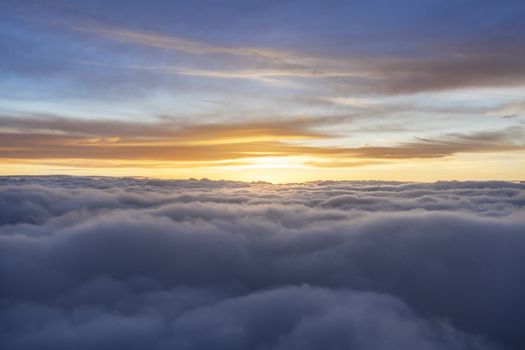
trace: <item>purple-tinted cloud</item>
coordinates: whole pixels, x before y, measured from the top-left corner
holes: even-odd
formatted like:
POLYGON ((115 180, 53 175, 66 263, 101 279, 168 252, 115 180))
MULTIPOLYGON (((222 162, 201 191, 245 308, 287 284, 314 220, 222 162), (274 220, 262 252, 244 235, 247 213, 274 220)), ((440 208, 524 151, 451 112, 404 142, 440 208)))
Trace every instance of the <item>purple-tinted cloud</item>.
POLYGON ((1 345, 10 349, 72 348, 99 349, 169 348, 194 349, 222 348, 250 349, 378 349, 385 348, 458 349, 521 348, 525 342, 521 329, 523 318, 525 285, 522 281, 525 243, 524 228, 525 186, 521 183, 495 182, 440 182, 432 184, 385 182, 322 182, 282 185, 191 180, 185 181, 60 177, 5 177, 0 179, 0 300, 5 310, 0 317, 1 345))

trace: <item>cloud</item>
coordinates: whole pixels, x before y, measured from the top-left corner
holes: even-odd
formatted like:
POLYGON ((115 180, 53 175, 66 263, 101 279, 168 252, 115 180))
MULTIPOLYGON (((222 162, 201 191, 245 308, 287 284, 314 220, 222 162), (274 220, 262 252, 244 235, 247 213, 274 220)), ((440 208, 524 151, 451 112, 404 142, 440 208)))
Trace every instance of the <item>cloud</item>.
MULTIPOLYGON (((502 87, 522 86, 525 82, 525 68, 523 64, 523 55, 518 53, 506 55, 475 54, 465 53, 465 54, 437 59, 431 58, 381 58, 369 57, 365 59, 359 58, 342 58, 338 59, 326 58, 325 62, 319 58, 309 58, 310 66, 287 69, 271 68, 244 70, 238 70, 227 68, 223 70, 186 69, 179 67, 127 67, 135 69, 144 69, 169 74, 220 79, 244 79, 273 84, 286 81, 291 82, 295 79, 307 79, 324 80, 326 85, 336 87, 338 91, 347 93, 402 94, 414 94, 423 92, 482 87, 502 87)), ((311 83, 304 82, 299 86, 307 86, 311 83)))
POLYGON ((272 60, 280 62, 285 59, 294 57, 285 51, 262 48, 236 47, 215 44, 208 42, 193 40, 185 38, 148 32, 142 32, 117 28, 102 27, 99 25, 80 25, 70 29, 77 31, 91 33, 118 40, 135 44, 165 49, 175 50, 192 54, 218 54, 238 56, 248 56, 257 59, 268 60, 272 60))
MULTIPOLYGON (((100 307, 68 312, 57 308, 29 305, 9 307, 2 321, 16 317, 20 319, 31 317, 32 326, 39 330, 26 334, 29 327, 22 325, 22 329, 15 329, 15 334, 25 335, 24 339, 17 339, 15 335, 3 340, 3 344, 13 349, 30 349, 51 346, 56 349, 79 347, 87 349, 142 349, 146 347, 157 349, 214 349, 218 347, 233 349, 323 349, 327 347, 337 349, 350 347, 354 349, 409 348, 432 349, 490 349, 489 345, 479 338, 458 331, 443 323, 426 321, 416 316, 405 304, 394 298, 373 293, 362 293, 301 286, 297 287, 285 287, 217 301, 217 297, 199 289, 178 288, 162 292, 149 292, 142 296, 150 303, 137 308, 135 315, 127 315, 100 307)), ((89 289, 86 285, 84 292, 97 293, 111 297, 112 292, 122 295, 119 287, 123 290, 125 298, 127 290, 114 281, 107 279, 93 282, 103 284, 103 289, 89 289)))
POLYGON ((522 348, 525 343, 522 331, 525 285, 522 281, 525 243, 525 184, 504 182, 440 182, 431 184, 386 182, 318 182, 282 185, 202 180, 157 180, 125 178, 50 177, 2 177, 0 183, 0 301, 5 310, 0 317, 1 346, 9 349, 64 348, 169 348, 204 349, 221 347, 236 349, 414 348, 431 349, 468 349, 522 348))
POLYGON ((59 4, 38 1, 22 2, 8 1, 4 6, 6 29, 0 40, 13 49, 0 64, 9 72, 21 77, 44 79, 41 84, 49 89, 58 89, 50 85, 48 77, 69 77, 57 97, 69 92, 72 80, 81 89, 100 98, 143 95, 157 89, 186 91, 196 83, 201 92, 217 83, 215 91, 231 88, 231 82, 210 82, 223 79, 246 80, 248 84, 234 90, 236 95, 242 94, 253 81, 285 87, 306 87, 307 94, 336 93, 345 97, 359 95, 393 95, 462 89, 524 86, 525 78, 523 36, 524 28, 520 20, 524 7, 518 1, 501 4, 482 3, 465 16, 450 16, 467 12, 464 4, 414 4, 411 0, 399 6, 380 5, 388 11, 377 11, 377 5, 351 4, 333 4, 328 7, 312 3, 300 8, 295 4, 255 4, 222 6, 213 2, 200 4, 199 11, 195 11, 192 4, 157 4, 146 9, 138 2, 124 9, 117 4, 59 4), (170 16, 173 12, 179 17, 176 24, 170 16), (136 71, 121 71, 118 67, 136 71), (373 18, 375 26, 368 25, 373 18))
POLYGON ((229 64, 227 60, 222 63, 222 69, 211 69, 203 67, 163 66, 156 65, 142 66, 128 66, 127 68, 152 71, 161 73, 218 79, 245 79, 274 84, 295 79, 321 79, 342 91, 354 93, 409 94, 431 91, 494 86, 522 86, 525 82, 525 66, 523 62, 523 48, 519 43, 513 47, 498 48, 496 43, 490 43, 490 49, 470 43, 455 51, 447 48, 440 55, 420 56, 381 54, 355 55, 337 55, 331 52, 315 55, 297 50, 287 50, 266 48, 234 47, 189 39, 157 33, 140 32, 121 28, 109 28, 89 25, 73 27, 72 29, 138 45, 183 52, 188 54, 233 56, 242 59, 242 69, 236 68, 241 63, 229 64))
POLYGON ((522 127, 516 126, 497 131, 483 132, 477 132, 469 134, 454 133, 445 135, 439 138, 432 139, 422 138, 400 144, 394 147, 363 147, 356 150, 357 156, 369 158, 437 158, 458 153, 500 152, 504 151, 521 150, 525 146, 522 141, 524 131, 522 127))
POLYGON ((15 160, 98 160, 166 162, 193 162, 207 167, 213 162, 248 162, 253 158, 276 157, 311 157, 305 164, 318 167, 343 167, 376 164, 381 161, 423 158, 439 158, 460 153, 483 153, 521 151, 525 148, 523 127, 513 126, 498 130, 467 133, 454 133, 438 135, 433 138, 417 138, 388 145, 345 146, 341 141, 339 146, 314 145, 308 141, 320 141, 328 139, 336 139, 341 136, 337 131, 320 131, 326 126, 346 123, 353 118, 349 116, 291 118, 280 120, 255 121, 251 123, 193 124, 182 124, 176 120, 167 118, 154 122, 146 123, 105 120, 87 120, 49 116, 20 118, 0 115, 1 138, 0 143, 0 158, 15 160))
POLYGON ((375 68, 384 75, 379 84, 373 87, 379 91, 396 94, 407 94, 425 91, 434 91, 475 87, 502 86, 521 86, 525 81, 525 67, 523 63, 523 49, 514 50, 508 49, 503 52, 495 53, 473 49, 468 49, 462 52, 445 56, 441 58, 408 58, 381 60, 375 68))
POLYGON ((300 118, 258 121, 238 123, 192 123, 167 116, 163 116, 152 122, 136 122, 130 121, 70 118, 50 115, 26 114, 19 116, 0 115, 0 127, 17 131, 48 133, 59 135, 67 135, 101 137, 112 137, 150 139, 158 139, 165 138, 194 141, 230 139, 256 138, 261 136, 291 138, 321 138, 330 136, 327 134, 310 130, 314 126, 337 122, 341 122, 343 118, 304 117, 300 118))

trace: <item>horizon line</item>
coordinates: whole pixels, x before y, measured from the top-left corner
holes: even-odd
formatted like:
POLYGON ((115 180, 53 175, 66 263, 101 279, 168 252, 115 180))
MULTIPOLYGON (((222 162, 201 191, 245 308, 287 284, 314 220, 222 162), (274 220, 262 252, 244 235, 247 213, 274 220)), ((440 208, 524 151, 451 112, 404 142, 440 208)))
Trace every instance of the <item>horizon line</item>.
POLYGON ((7 175, 0 175, 0 178, 51 178, 55 177, 70 178, 97 178, 121 180, 126 179, 130 179, 142 181, 152 180, 170 182, 168 181, 205 182, 228 182, 232 183, 257 184, 282 185, 303 184, 329 182, 340 183, 346 182, 350 183, 375 182, 380 183, 416 183, 429 184, 455 182, 463 183, 467 182, 484 183, 498 182, 513 183, 525 183, 525 179, 505 180, 501 179, 479 180, 474 179, 470 180, 448 179, 430 181, 412 180, 405 180, 367 179, 347 179, 349 180, 341 179, 336 180, 326 179, 321 179, 305 181, 289 182, 277 182, 258 180, 248 180, 216 179, 206 177, 198 178, 168 178, 141 176, 123 176, 101 175, 79 175, 57 174, 33 175, 24 175, 11 174, 7 175))

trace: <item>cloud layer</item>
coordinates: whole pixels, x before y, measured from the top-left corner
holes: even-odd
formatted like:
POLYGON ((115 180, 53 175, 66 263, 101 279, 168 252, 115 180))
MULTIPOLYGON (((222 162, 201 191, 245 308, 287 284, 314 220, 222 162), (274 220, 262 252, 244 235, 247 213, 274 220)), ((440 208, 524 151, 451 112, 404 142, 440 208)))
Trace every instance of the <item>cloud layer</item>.
POLYGON ((201 180, 170 181, 124 178, 52 177, 0 177, 0 293, 0 347, 8 349, 375 349, 519 349, 525 345, 522 328, 525 312, 525 284, 522 278, 525 272, 525 184, 500 182, 441 182, 430 184, 387 182, 319 182, 283 185, 201 180))
POLYGON ((443 134, 433 138, 418 138, 386 146, 374 145, 357 147, 341 146, 321 146, 309 145, 307 141, 333 139, 343 136, 335 132, 324 132, 313 130, 317 126, 336 125, 349 120, 352 116, 327 118, 304 117, 288 120, 270 119, 264 122, 252 123, 222 123, 194 125, 183 125, 169 118, 155 122, 145 123, 115 121, 82 120, 48 116, 23 118, 0 115, 0 158, 8 160, 30 160, 34 161, 51 159, 137 161, 200 162, 205 165, 215 161, 238 161, 247 163, 255 158, 296 156, 311 157, 320 160, 316 165, 322 164, 322 161, 335 162, 350 162, 361 159, 360 166, 382 160, 440 158, 461 153, 506 153, 525 150, 525 127, 513 126, 498 130, 480 132, 443 134))

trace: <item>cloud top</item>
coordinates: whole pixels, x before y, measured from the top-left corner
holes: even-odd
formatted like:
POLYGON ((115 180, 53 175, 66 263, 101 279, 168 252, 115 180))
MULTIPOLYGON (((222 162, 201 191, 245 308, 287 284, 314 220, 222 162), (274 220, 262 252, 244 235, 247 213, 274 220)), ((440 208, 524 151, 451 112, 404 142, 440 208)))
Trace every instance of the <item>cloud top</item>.
POLYGON ((282 185, 202 180, 162 180, 121 178, 57 177, 0 177, 0 301, 4 310, 0 317, 1 346, 10 349, 175 349, 384 349, 473 349, 522 348, 525 342, 521 328, 524 313, 525 233, 525 184, 504 182, 441 182, 429 184, 390 182, 318 182, 282 185))

